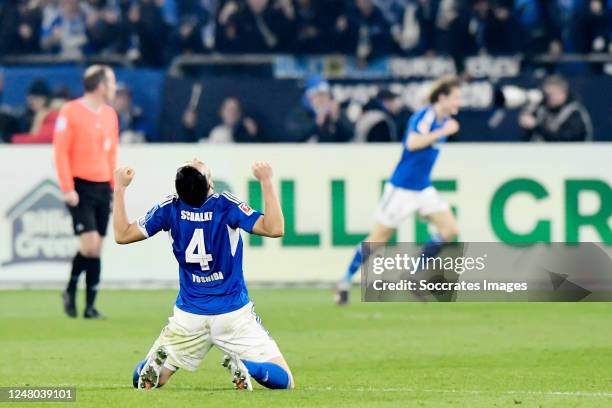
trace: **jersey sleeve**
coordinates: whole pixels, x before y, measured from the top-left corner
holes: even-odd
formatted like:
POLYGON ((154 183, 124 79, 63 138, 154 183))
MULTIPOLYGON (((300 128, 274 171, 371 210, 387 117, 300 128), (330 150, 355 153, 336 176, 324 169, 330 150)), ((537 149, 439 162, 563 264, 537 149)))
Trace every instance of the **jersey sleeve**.
POLYGON ((144 236, 148 238, 153 236, 162 230, 167 231, 170 229, 170 225, 171 211, 173 207, 174 196, 169 196, 161 202, 152 207, 146 214, 137 220, 137 225, 144 236))
POLYGON ((112 188, 114 188, 114 177, 112 177, 112 173, 115 170, 117 162, 117 155, 119 140, 119 127, 118 118, 117 114, 114 109, 110 108, 110 116, 109 114, 110 122, 109 128, 112 130, 110 143, 111 145, 108 154, 109 167, 111 171, 111 175, 110 182, 112 188))
POLYGON ((60 111, 55 126, 53 140, 53 146, 54 160, 59 183, 62 192, 74 191, 74 183, 70 165, 74 135, 71 124, 69 120, 70 116, 70 111, 67 103, 60 111))
POLYGON ((228 192, 224 192, 222 195, 226 200, 229 207, 228 225, 232 228, 240 228, 249 233, 252 233, 253 227, 259 218, 263 214, 253 209, 245 202, 228 192))
POLYGON ((435 112, 431 109, 426 109, 423 113, 419 115, 415 115, 410 121, 408 128, 408 132, 415 133, 421 135, 426 135, 431 131, 435 118, 435 112))

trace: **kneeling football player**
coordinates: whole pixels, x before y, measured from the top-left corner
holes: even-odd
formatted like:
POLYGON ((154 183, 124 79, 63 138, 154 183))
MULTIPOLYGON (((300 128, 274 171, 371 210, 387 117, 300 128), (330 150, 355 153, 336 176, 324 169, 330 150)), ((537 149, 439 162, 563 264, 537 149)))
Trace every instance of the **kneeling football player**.
POLYGON ((116 243, 126 244, 143 240, 163 230, 169 232, 173 252, 179 265, 180 287, 172 316, 144 360, 138 363, 133 374, 134 387, 145 389, 157 388, 165 384, 178 368, 194 371, 214 344, 225 353, 223 364, 230 371, 236 388, 252 390, 251 377, 268 389, 288 389, 294 387, 292 375, 276 343, 261 323, 248 296, 242 269, 243 245, 240 230, 267 237, 281 237, 284 233, 284 219, 277 195, 272 184, 272 167, 267 163, 256 162, 252 168, 254 176, 260 181, 265 203, 265 215, 256 211, 227 191, 221 194, 214 192, 210 169, 201 161, 194 159, 177 169, 175 182, 176 194, 169 196, 149 210, 146 215, 133 223, 128 222, 124 198, 126 189, 134 177, 134 170, 128 167, 118 168, 115 173, 113 224, 116 243))

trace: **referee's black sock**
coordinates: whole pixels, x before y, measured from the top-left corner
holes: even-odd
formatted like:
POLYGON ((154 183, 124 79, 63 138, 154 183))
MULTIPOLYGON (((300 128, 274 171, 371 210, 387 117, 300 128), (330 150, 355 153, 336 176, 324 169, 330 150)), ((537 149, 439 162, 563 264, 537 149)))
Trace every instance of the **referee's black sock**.
POLYGON ((67 286, 66 291, 73 303, 76 295, 77 286, 79 277, 81 273, 87 269, 87 258, 83 257, 79 251, 72 260, 72 266, 70 278, 67 286))
POLYGON ((95 301, 98 289, 98 285, 100 280, 101 268, 101 263, 100 258, 87 258, 88 263, 86 275, 86 305, 87 309, 93 308, 95 301))

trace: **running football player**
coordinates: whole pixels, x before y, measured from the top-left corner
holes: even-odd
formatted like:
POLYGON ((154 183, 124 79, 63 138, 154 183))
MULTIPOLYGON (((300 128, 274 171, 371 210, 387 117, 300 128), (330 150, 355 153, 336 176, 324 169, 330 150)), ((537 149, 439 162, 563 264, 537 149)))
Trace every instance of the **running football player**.
POLYGON ((375 213, 376 222, 368 237, 363 241, 370 245, 358 244, 353 257, 342 280, 337 284, 335 300, 337 304, 343 305, 348 303, 352 278, 369 256, 367 252, 387 243, 400 223, 408 216, 417 212, 435 226, 437 231, 425 245, 423 249, 423 257, 435 257, 445 244, 454 240, 458 233, 456 220, 448 204, 432 185, 431 174, 439 154, 439 148, 448 138, 459 131, 459 123, 451 117, 457 114, 461 105, 460 82, 455 77, 442 78, 434 84, 429 95, 429 105, 414 113, 410 119, 402 144, 402 155, 391 177, 385 186, 383 194, 375 213))

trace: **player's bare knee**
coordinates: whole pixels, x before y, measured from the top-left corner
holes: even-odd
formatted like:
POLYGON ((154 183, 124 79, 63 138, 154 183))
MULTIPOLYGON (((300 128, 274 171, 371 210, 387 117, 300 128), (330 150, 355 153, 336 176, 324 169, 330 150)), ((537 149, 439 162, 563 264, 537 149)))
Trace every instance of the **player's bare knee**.
POLYGON ((89 258, 99 258, 101 255, 101 250, 95 246, 91 246, 85 245, 86 246, 81 246, 80 251, 83 256, 89 258))
POLYGON ((440 229, 439 233, 442 238, 445 242, 450 242, 455 240, 459 233, 458 227, 455 225, 450 225, 440 229))
POLYGON ((390 239, 393 234, 394 229, 378 226, 372 232, 366 239, 365 242, 383 243, 387 243, 390 239))
POLYGON ((100 257, 102 245, 102 241, 100 237, 97 233, 93 232, 88 232, 81 235, 80 242, 80 251, 83 256, 93 258, 100 257))

